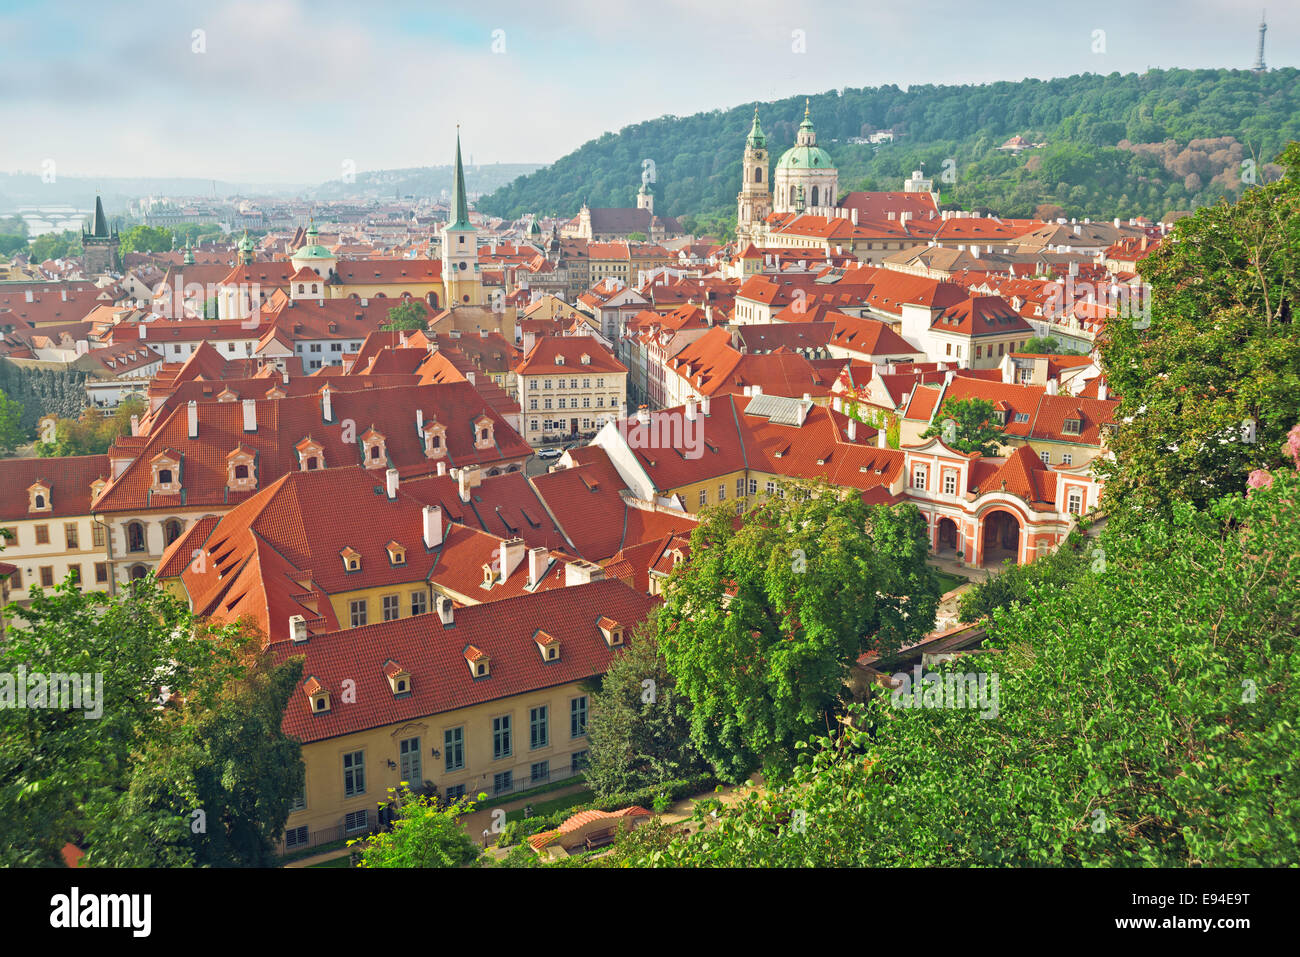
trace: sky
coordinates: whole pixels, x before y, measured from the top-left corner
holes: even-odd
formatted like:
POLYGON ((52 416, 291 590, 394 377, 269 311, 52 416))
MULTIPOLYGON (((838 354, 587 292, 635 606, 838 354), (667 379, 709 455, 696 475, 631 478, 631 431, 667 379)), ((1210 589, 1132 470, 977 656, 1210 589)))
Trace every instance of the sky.
MULTIPOLYGON (((1231 0, 1100 0, 1092 5, 958 0, 799 2, 788 0, 556 0, 461 3, 307 0, 140 0, 132 3, 2 0, 0 18, 0 171, 40 172, 51 159, 61 174, 81 176, 194 176, 224 180, 313 184, 355 171, 449 164, 459 123, 467 162, 550 162, 608 131, 666 114, 678 115, 846 87, 963 83, 1163 68, 1251 67, 1262 9, 1231 0)), ((1300 3, 1268 11, 1267 59, 1270 66, 1300 65, 1300 3)))

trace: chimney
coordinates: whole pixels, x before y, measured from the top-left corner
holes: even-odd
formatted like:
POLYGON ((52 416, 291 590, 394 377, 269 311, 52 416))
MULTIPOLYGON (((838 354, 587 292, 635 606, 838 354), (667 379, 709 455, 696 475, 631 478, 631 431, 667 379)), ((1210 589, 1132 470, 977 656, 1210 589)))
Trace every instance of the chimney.
POLYGON ((441 506, 425 505, 422 510, 423 530, 423 540, 426 548, 434 548, 443 543, 443 518, 441 506))
POLYGON ((24 299, 26 303, 34 303, 34 295, 33 291, 29 289, 25 291, 25 295, 24 299))
POLYGON ((850 219, 853 226, 858 226, 858 209, 855 207, 851 209, 851 214, 850 219))
POLYGON ((1014 384, 1014 379, 1015 367, 1013 362, 1008 358, 1004 363, 1002 373, 1002 380, 1004 384, 1014 384))
POLYGON ((603 568, 588 561, 579 559, 568 563, 566 567, 565 583, 566 587, 578 584, 584 584, 596 581, 603 580, 605 576, 603 568))
POLYGON ((951 386, 955 373, 951 368, 945 372, 944 385, 945 390, 951 386))
POLYGON ((308 635, 306 621, 304 615, 293 615, 289 617, 289 629, 291 640, 295 643, 303 643, 308 641, 308 635))
POLYGON ((762 389, 760 385, 756 384, 752 387, 752 395, 755 397, 762 395, 762 389))
POLYGON ((439 595, 436 598, 440 620, 444 627, 451 627, 454 623, 454 608, 452 600, 448 597, 439 595))
POLYGON ((256 410, 256 401, 251 398, 242 400, 243 426, 243 431, 247 433, 257 431, 256 410))
POLYGON ((853 418, 849 418, 847 428, 847 437, 850 442, 856 442, 857 421, 853 418))
POLYGON ((887 429, 882 427, 877 430, 877 448, 884 449, 888 447, 887 440, 887 429))
POLYGON ((477 466, 466 466, 461 468, 457 474, 459 498, 464 503, 468 503, 470 499, 470 491, 481 483, 481 474, 477 466))
POLYGON ((470 371, 465 373, 467 381, 472 385, 475 385, 475 373, 472 371, 470 371))
POLYGON ((130 434, 133 436, 139 436, 139 415, 132 415, 130 421, 130 434))
POLYGON ((832 399, 832 407, 834 411, 841 412, 843 404, 841 396, 835 395, 832 399))
POLYGON ((144 322, 138 323, 138 336, 140 340, 147 340, 147 327, 144 322))
POLYGON ((422 433, 424 422, 423 412, 422 409, 417 409, 416 412, 417 432, 422 433))
POLYGON ((1058 394, 1058 380, 1055 378, 1050 378, 1046 384, 1046 394, 1054 396, 1058 394))
POLYGON ((438 461, 436 469, 436 474, 439 476, 445 476, 447 473, 446 465, 445 461, 438 461))
POLYGON ((290 380, 290 376, 287 371, 282 373, 282 384, 288 385, 290 380))
POLYGON ((61 302, 67 302, 67 293, 66 289, 61 290, 61 302))
POLYGON ((386 495, 389 500, 395 500, 400 481, 399 471, 395 468, 390 468, 385 471, 386 483, 386 495))
POLYGON ((650 413, 646 405, 643 404, 638 407, 637 418, 639 425, 649 425, 651 418, 650 413))
POLYGON ((527 554, 528 566, 528 585, 531 589, 538 584, 549 563, 549 550, 544 547, 537 547, 528 550, 527 554))
POLYGON ((1098 382, 1098 399, 1104 401, 1108 400, 1108 388, 1104 379, 1098 382))
POLYGON ((333 418, 332 413, 332 402, 330 389, 327 384, 320 392, 322 404, 322 414, 325 422, 331 422, 333 418))
POLYGON ((709 416, 710 412, 710 397, 706 395, 701 398, 701 410, 704 416, 709 416))
POLYGON ((192 400, 187 403, 188 433, 188 437, 193 439, 198 437, 198 403, 192 400))
POLYGON ((504 584, 508 579, 518 568, 523 561, 526 553, 526 547, 523 539, 517 537, 502 541, 500 548, 500 574, 499 581, 504 584))
POLYGON ((696 408, 695 401, 693 396, 688 396, 685 403, 684 412, 685 421, 694 421, 696 418, 696 408))

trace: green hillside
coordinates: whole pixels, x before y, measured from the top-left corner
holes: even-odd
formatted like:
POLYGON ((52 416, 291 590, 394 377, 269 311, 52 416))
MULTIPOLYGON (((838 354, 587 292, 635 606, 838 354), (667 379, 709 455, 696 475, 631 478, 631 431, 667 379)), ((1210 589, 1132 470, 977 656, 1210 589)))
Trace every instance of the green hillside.
MULTIPOLYGON (((1175 70, 956 86, 879 87, 825 92, 810 98, 819 144, 830 152, 840 171, 840 193, 858 189, 901 189, 903 178, 920 164, 935 178, 944 202, 1015 216, 1032 215, 1041 204, 1060 206, 1058 215, 1102 217, 1144 215, 1159 217, 1172 210, 1187 210, 1241 194, 1243 160, 1257 160, 1257 181, 1277 177, 1270 162, 1289 139, 1300 139, 1300 71, 1290 68, 1260 73, 1237 70, 1175 70), (996 150, 1010 135, 1048 144, 1015 156, 996 150), (894 129, 896 142, 877 146, 848 143, 876 129, 894 129), (956 182, 939 182, 949 158, 956 182)), ((477 209, 510 218, 528 212, 573 215, 584 200, 593 206, 633 206, 644 158, 656 163, 657 212, 700 219, 687 225, 733 222, 743 145, 755 103, 684 117, 666 116, 606 134, 559 160, 480 199, 477 209)), ((805 105, 801 96, 758 105, 774 161, 792 142, 805 105)))

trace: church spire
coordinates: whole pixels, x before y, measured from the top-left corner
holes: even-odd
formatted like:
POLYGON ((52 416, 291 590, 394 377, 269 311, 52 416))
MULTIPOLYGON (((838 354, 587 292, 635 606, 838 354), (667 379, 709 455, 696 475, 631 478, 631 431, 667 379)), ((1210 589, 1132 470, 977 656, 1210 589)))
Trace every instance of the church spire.
POLYGON ((449 228, 456 229, 467 229, 471 228, 468 209, 459 135, 459 125, 457 127, 455 168, 451 208, 453 219, 449 228))
POLYGON ((101 198, 97 192, 94 217, 92 229, 90 235, 96 237, 109 237, 110 233, 101 198))
POLYGON ((765 148, 765 136, 762 130, 759 118, 757 105, 754 110, 754 115, 751 130, 747 139, 747 146, 754 148, 765 148))

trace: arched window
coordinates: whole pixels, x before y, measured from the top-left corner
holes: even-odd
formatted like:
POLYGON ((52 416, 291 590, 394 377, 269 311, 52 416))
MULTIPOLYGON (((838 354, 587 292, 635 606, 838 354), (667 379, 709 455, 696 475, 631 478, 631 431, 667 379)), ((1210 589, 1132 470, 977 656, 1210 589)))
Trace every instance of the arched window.
POLYGON ((304 284, 300 283, 299 285, 298 283, 298 293, 300 294, 304 293, 304 284))
POLYGON ((45 499, 44 495, 37 493, 34 500, 36 510, 37 509, 45 509, 45 499))
POLYGON ((249 469, 247 465, 235 465, 234 474, 236 479, 247 479, 249 476, 249 469))
POLYGON ((170 545, 180 537, 183 531, 183 526, 180 520, 174 519, 165 521, 163 525, 165 545, 170 545))
POLYGON ((163 468, 158 471, 158 481, 160 485, 170 485, 172 482, 172 470, 163 468))
POLYGON ((138 564, 131 567, 130 574, 131 580, 140 580, 145 578, 148 573, 148 569, 145 565, 138 564))
POLYGON ((307 458, 307 470, 316 470, 318 467, 318 460, 315 456, 307 458))
POLYGON ((430 306, 435 309, 439 307, 439 298, 436 293, 430 292, 427 298, 430 306))
POLYGON ((817 186, 813 186, 811 193, 811 206, 815 208, 819 205, 818 199, 819 195, 819 191, 817 186))
POLYGON ((143 524, 139 522, 131 522, 126 526, 127 540, 127 552, 141 552, 146 551, 145 536, 145 532, 143 524))

